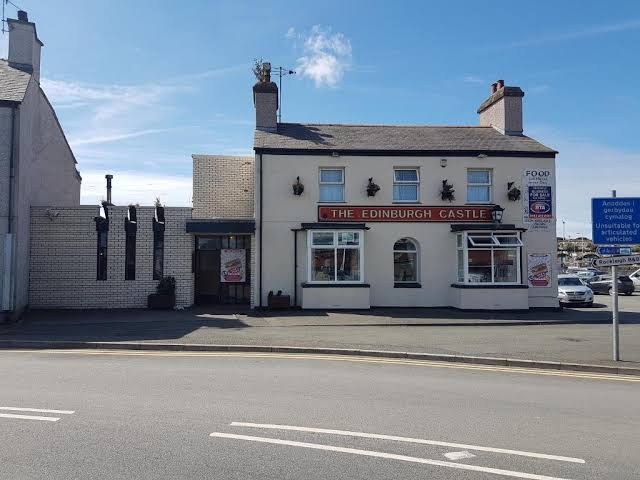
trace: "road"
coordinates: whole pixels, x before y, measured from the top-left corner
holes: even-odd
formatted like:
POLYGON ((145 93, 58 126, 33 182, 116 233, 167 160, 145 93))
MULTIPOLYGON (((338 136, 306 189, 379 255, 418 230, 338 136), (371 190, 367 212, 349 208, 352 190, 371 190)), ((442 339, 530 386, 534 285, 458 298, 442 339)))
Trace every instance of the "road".
POLYGON ((499 479, 503 478, 552 479, 628 479, 640 477, 640 379, 554 371, 530 371, 493 367, 379 359, 259 354, 188 353, 184 352, 1 351, 0 360, 0 432, 0 479, 148 479, 155 478, 286 479, 499 479))

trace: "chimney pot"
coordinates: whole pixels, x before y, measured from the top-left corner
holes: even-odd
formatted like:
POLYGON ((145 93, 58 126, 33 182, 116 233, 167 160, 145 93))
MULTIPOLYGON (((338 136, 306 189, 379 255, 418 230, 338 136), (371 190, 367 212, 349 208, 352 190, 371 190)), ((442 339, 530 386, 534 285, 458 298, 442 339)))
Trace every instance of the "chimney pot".
POLYGON ((500 90, 498 89, 503 89, 504 87, 504 80, 499 80, 495 83, 497 83, 497 89, 500 90))
POLYGON ((266 62, 263 64, 264 72, 264 82, 267 83, 271 81, 271 64, 270 62, 266 62))
POLYGON ((18 20, 25 22, 28 22, 28 14, 27 12, 22 10, 18 10, 17 14, 18 16, 18 20))
POLYGON ((491 95, 497 91, 497 82, 495 82, 491 85, 490 90, 491 95))
POLYGON ((107 203, 112 206, 112 193, 111 195, 112 189, 112 182, 113 176, 112 174, 109 174, 105 175, 107 187, 107 203))

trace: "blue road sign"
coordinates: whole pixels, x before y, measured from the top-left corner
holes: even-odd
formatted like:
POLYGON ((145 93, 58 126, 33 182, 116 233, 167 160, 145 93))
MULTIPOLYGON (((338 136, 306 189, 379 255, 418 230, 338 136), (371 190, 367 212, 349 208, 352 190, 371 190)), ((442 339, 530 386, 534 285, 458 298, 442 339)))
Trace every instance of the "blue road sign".
POLYGON ((592 236, 594 244, 599 245, 627 245, 640 244, 640 198, 632 198, 617 197, 613 198, 592 198, 592 236))
POLYGON ((631 247, 607 246, 599 246, 596 253, 599 255, 631 255, 631 247))

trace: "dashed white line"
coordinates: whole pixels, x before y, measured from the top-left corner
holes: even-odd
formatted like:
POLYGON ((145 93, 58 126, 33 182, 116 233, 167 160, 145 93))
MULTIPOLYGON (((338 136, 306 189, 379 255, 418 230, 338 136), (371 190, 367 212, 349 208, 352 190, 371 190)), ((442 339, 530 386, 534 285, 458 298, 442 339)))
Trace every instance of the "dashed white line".
POLYGON ((4 414, 0 413, 0 418, 9 418, 16 419, 33 420, 46 421, 55 422, 61 419, 58 417, 33 416, 29 415, 11 414, 4 414))
POLYGON ((15 411, 34 412, 41 413, 64 414, 69 415, 75 413, 75 411, 65 410, 40 409, 32 408, 10 407, 6 407, 0 406, 0 410, 11 411, 15 411))
POLYGON ((212 432, 210 437, 240 440, 297 447, 311 449, 351 454, 417 463, 456 469, 493 474, 516 478, 532 480, 569 480, 564 478, 533 474, 529 473, 456 463, 430 459, 373 451, 319 444, 293 441, 271 438, 231 434, 219 432, 212 432))
POLYGON ((498 448, 464 444, 397 436, 330 429, 305 427, 285 425, 267 424, 240 422, 232 422, 231 426, 255 428, 319 433, 385 440, 449 447, 460 449, 491 452, 504 454, 524 456, 549 460, 553 460, 585 464, 585 459, 561 456, 498 448))

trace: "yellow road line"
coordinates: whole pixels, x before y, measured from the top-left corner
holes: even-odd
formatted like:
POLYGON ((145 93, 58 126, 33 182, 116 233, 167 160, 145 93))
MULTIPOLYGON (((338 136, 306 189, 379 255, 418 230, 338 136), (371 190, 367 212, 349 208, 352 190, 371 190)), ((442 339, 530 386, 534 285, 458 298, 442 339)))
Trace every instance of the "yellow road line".
POLYGON ((640 382, 640 376, 604 374, 586 372, 551 370, 517 367, 498 366, 477 364, 455 363, 421 360, 350 356, 323 354, 303 354, 259 352, 218 352, 154 351, 101 350, 65 349, 34 350, 18 349, 16 350, 0 350, 1 351, 16 353, 67 354, 114 356, 171 357, 223 357, 273 359, 291 359, 335 361, 358 363, 368 363, 392 365, 404 365, 482 371, 540 375, 629 382, 640 382))

